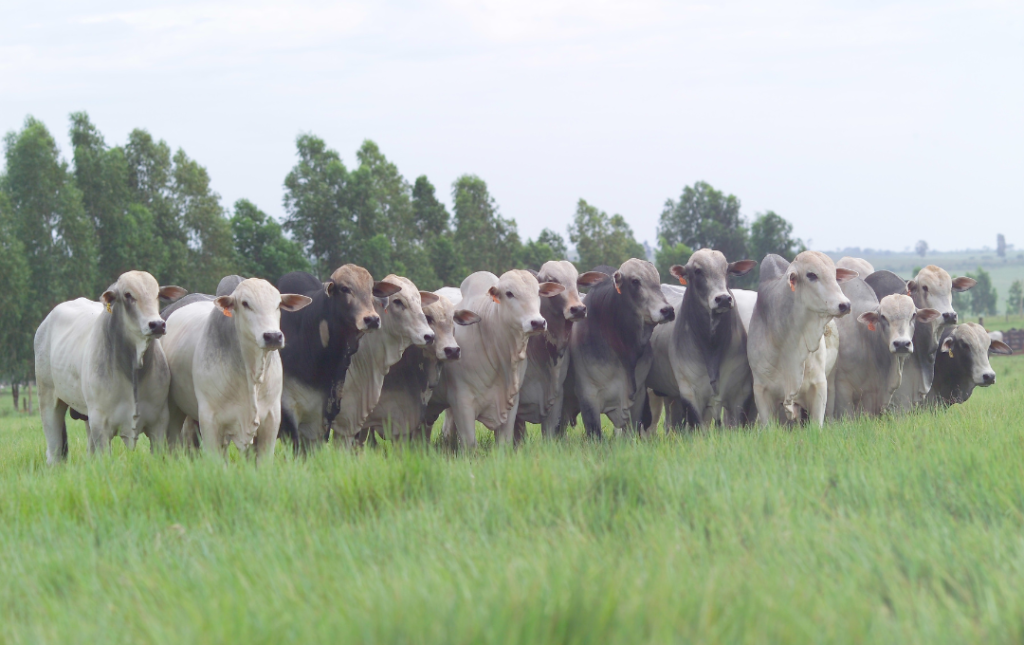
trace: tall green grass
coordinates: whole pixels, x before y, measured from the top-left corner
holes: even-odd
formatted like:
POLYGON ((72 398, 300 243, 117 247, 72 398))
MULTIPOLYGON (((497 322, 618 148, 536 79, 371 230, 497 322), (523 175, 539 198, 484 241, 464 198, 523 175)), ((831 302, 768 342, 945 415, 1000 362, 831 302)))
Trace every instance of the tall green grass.
POLYGON ((994 360, 1000 382, 949 411, 793 430, 775 428, 660 436, 646 442, 620 436, 595 445, 574 434, 561 443, 532 437, 520 451, 495 450, 489 441, 477 455, 453 458, 442 451, 380 448, 350 454, 330 448, 296 461, 283 446, 273 467, 259 470, 237 455, 226 466, 213 460, 155 457, 143 449, 128 454, 119 443, 107 458, 87 458, 82 423, 71 423, 71 460, 57 469, 44 466, 44 440, 37 417, 0 418, 0 642, 291 642, 580 643, 603 642, 1019 642, 1024 639, 1024 360, 994 360))

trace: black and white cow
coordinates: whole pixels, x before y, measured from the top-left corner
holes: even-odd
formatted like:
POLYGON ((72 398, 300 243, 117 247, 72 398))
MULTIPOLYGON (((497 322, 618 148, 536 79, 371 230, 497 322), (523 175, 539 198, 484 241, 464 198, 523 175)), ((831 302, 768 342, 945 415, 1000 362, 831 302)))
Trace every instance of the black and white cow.
POLYGON ((1012 351, 1010 347, 1001 341, 993 340, 981 325, 974 323, 965 323, 948 328, 943 333, 934 367, 934 379, 926 400, 926 404, 946 406, 964 402, 969 399, 975 387, 988 387, 996 383, 996 374, 989 361, 989 354, 1011 355, 1012 351))

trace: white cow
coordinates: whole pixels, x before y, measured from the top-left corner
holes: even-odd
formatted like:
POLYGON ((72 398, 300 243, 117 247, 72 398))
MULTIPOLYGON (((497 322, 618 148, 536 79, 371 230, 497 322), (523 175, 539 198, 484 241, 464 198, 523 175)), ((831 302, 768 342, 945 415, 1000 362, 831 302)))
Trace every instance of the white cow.
POLYGON ((850 301, 841 291, 837 282, 856 277, 858 273, 845 269, 836 269, 831 259, 820 252, 804 251, 789 264, 778 255, 768 255, 762 263, 758 296, 750 324, 747 349, 754 382, 754 395, 761 424, 767 424, 774 420, 800 421, 805 411, 812 422, 822 425, 826 411, 829 352, 824 333, 831 318, 846 315, 850 310, 850 301))
POLYGON ((386 308, 379 299, 375 304, 382 326, 378 332, 364 336, 360 341, 358 349, 353 356, 341 390, 340 409, 332 424, 337 446, 350 445, 364 427, 366 421, 377 405, 386 375, 394 364, 398 363, 409 346, 424 347, 434 342, 435 334, 428 324, 422 307, 436 302, 439 297, 429 292, 419 292, 411 280, 390 274, 383 281, 400 286, 400 290, 388 298, 386 308))
POLYGON ((540 298, 554 296, 564 291, 563 285, 539 282, 532 274, 523 270, 511 270, 498 277, 488 272, 477 272, 466 278, 460 288, 462 299, 459 306, 479 314, 481 321, 475 325, 455 328, 455 336, 462 350, 462 359, 446 364, 434 394, 431 407, 435 416, 445 407, 449 407, 443 428, 444 437, 452 444, 460 440, 465 448, 470 449, 476 446, 475 421, 479 421, 495 433, 496 443, 503 444, 513 440, 520 390, 527 366, 526 361, 527 346, 530 336, 545 332, 546 323, 540 312, 540 298))
POLYGON ((151 274, 140 271, 131 271, 121 275, 102 295, 100 303, 83 298, 58 304, 38 327, 34 340, 35 364, 42 422, 47 442, 47 462, 51 464, 67 458, 68 450, 65 415, 69 406, 81 418, 86 418, 90 453, 108 452, 110 438, 120 435, 129 448, 134 446, 138 434, 145 433, 150 439, 153 451, 166 444, 168 373, 167 362, 158 339, 165 333, 165 325, 159 314, 159 298, 179 298, 187 292, 176 286, 160 286, 151 274))
POLYGON ((173 445, 181 441, 191 445, 197 422, 205 450, 210 454, 223 455, 231 442, 242 452, 255 443, 257 465, 272 460, 281 416, 282 367, 278 350, 285 344, 280 327, 280 310, 296 311, 311 303, 310 297, 294 294, 282 294, 266 280, 252 278, 240 282, 230 296, 221 296, 212 301, 196 302, 174 311, 168 318, 164 346, 171 372, 170 407, 170 435, 173 445))
POLYGON ((875 272, 873 265, 864 259, 849 256, 845 256, 835 263, 836 268, 842 268, 854 271, 863 279, 875 272))

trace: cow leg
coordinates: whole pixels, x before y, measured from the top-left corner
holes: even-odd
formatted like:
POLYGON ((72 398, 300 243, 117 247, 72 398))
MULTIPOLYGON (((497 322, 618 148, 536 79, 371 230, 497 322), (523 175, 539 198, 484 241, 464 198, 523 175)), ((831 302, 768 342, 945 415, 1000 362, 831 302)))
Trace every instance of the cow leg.
POLYGON ((835 419, 837 418, 836 402, 836 369, 833 369, 827 378, 826 418, 835 419))
POLYGON ((264 465, 268 466, 272 464, 281 421, 280 414, 271 409, 260 424, 254 440, 256 467, 258 468, 264 465))
POLYGON ((755 383, 754 388, 754 396, 757 409, 758 417, 762 426, 768 426, 773 420, 777 420, 777 413, 778 403, 770 394, 765 386, 755 383))
POLYGON ((68 453, 68 444, 65 417, 68 406, 62 401, 56 398, 55 393, 52 388, 39 387, 40 410, 47 446, 46 456, 48 464, 54 464, 67 459, 68 453))
POLYGON ((599 440, 603 438, 601 427, 601 416, 595 405, 590 400, 580 399, 581 414, 587 437, 593 439, 599 440))
POLYGON ((477 445, 475 425, 476 420, 473 408, 469 405, 461 402, 453 405, 449 409, 446 415, 446 427, 450 419, 457 434, 457 438, 461 443, 464 450, 471 450, 475 449, 477 445))
POLYGON ((98 415, 90 413, 90 418, 88 436, 89 448, 90 454, 104 454, 110 452, 110 440, 114 434, 113 423, 104 415, 98 415))
POLYGON ((541 419, 541 426, 542 436, 546 438, 551 438, 564 436, 565 426, 561 423, 562 419, 562 413, 564 406, 564 396, 557 396, 551 407, 541 419))
POLYGON ((223 430, 221 426, 214 417, 212 411, 203 409, 202 403, 198 414, 200 415, 199 423, 202 430, 201 435, 204 454, 208 456, 219 456, 223 459, 227 458, 226 446, 221 435, 223 430))
POLYGON ((512 406, 508 413, 506 421, 495 429, 495 439, 496 445, 508 445, 514 443, 514 431, 519 404, 519 396, 516 395, 512 406))
POLYGON ((809 392, 810 397, 807 412, 809 421, 816 423, 819 427, 823 427, 824 420, 827 402, 827 383, 823 381, 810 385, 809 392))
POLYGON ((526 422, 520 418, 516 417, 515 422, 513 436, 513 444, 517 447, 521 445, 524 441, 527 433, 526 422))
MULTIPOLYGON (((657 394, 652 390, 648 388, 648 396, 651 412, 651 424, 655 431, 665 408, 665 398, 657 394)), ((668 429, 667 422, 665 429, 667 434, 668 429)))
POLYGON ((169 411, 167 405, 162 405, 153 418, 140 430, 146 434, 150 441, 151 454, 166 452, 168 446, 167 435, 169 420, 169 411))

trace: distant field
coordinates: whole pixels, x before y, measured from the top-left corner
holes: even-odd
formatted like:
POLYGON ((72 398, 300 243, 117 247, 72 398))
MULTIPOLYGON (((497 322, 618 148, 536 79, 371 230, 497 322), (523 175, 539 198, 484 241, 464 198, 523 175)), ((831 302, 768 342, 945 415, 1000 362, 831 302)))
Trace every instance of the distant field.
POLYGON ((48 469, 39 419, 11 413, 8 392, 0 400, 8 414, 0 423, 0 642, 265 643, 324 641, 469 643, 722 642, 1018 643, 1024 640, 1024 423, 1024 359, 994 359, 999 383, 952 410, 815 428, 727 431, 589 443, 576 434, 557 444, 534 435, 520 452, 495 451, 489 433, 480 431, 483 447, 476 456, 455 458, 438 451, 375 449, 353 454, 329 447, 302 462, 283 449, 272 468, 258 470, 237 456, 226 467, 215 460, 153 457, 144 448, 128 454, 119 442, 108 458, 87 459, 83 424, 71 422, 71 463, 48 469))

